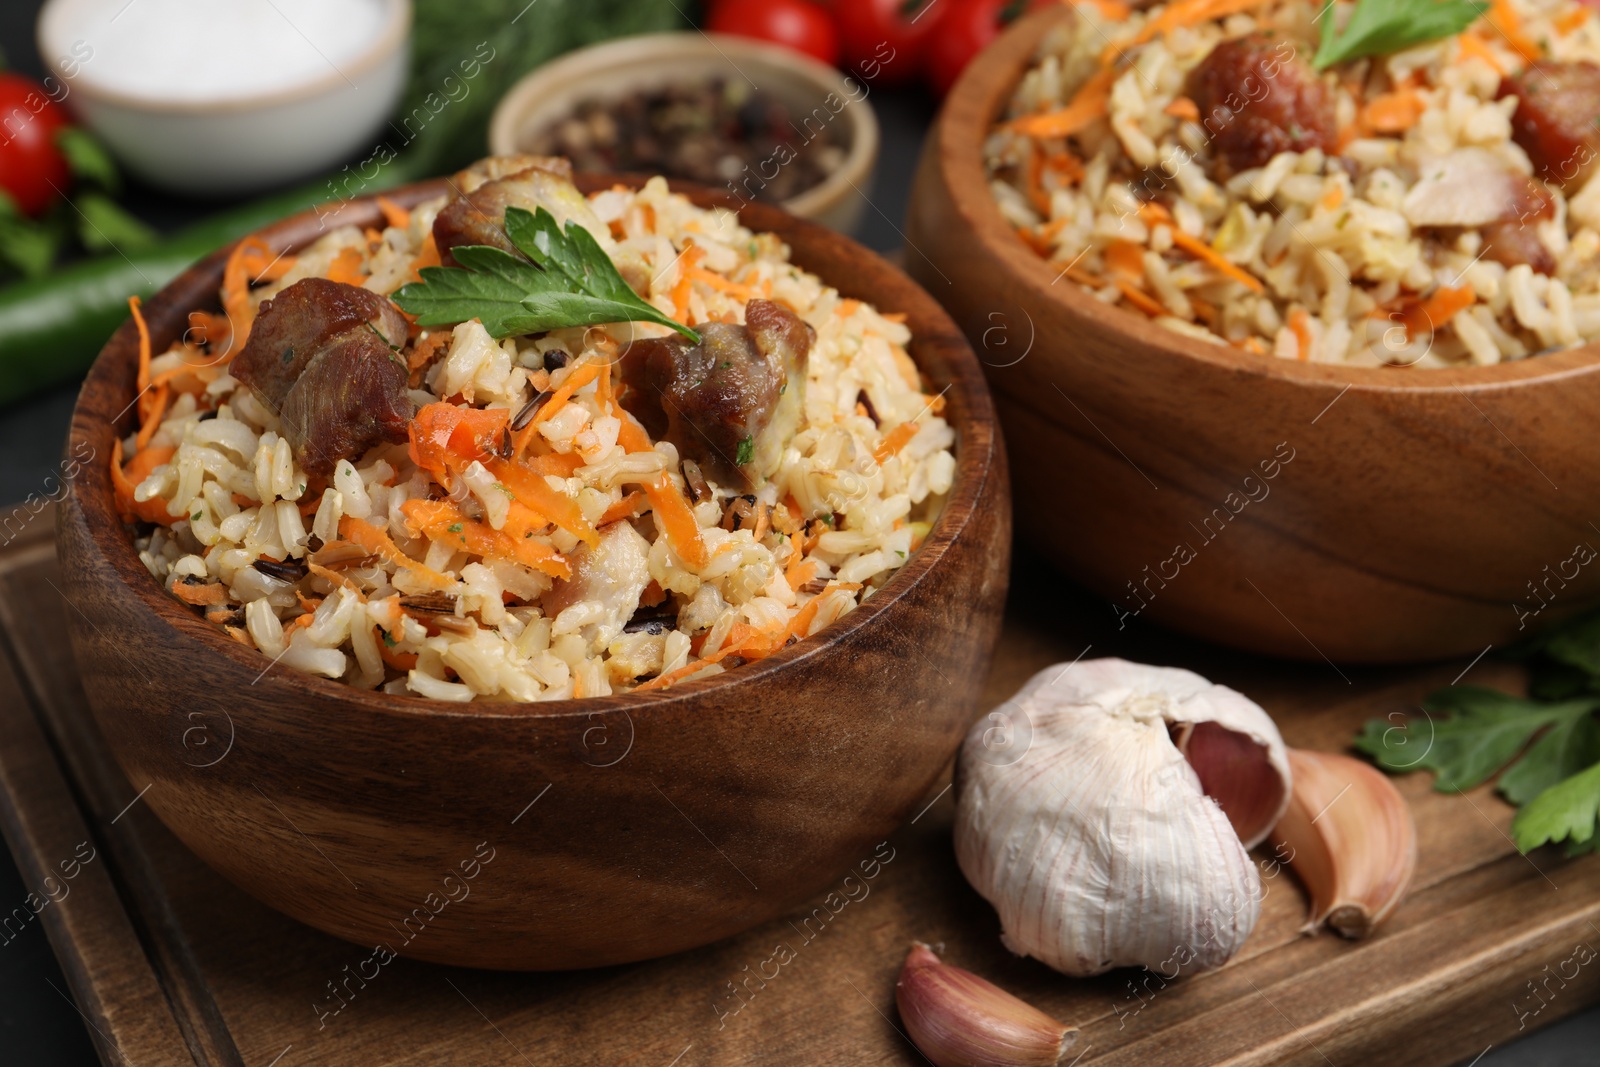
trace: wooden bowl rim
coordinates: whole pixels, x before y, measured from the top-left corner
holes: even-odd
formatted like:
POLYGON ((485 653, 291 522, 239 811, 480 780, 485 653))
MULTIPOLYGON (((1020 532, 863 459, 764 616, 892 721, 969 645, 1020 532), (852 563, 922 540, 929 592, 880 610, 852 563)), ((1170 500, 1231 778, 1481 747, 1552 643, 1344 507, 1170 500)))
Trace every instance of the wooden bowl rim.
MULTIPOLYGON (((739 204, 740 222, 756 232, 788 231, 840 242, 866 269, 866 285, 855 289, 869 302, 864 290, 898 274, 909 299, 899 310, 925 325, 915 336, 938 348, 952 396, 951 412, 965 412, 963 420, 950 419, 957 436, 957 472, 946 503, 924 542, 877 593, 838 621, 766 658, 717 675, 647 692, 529 702, 475 700, 462 703, 358 689, 338 681, 288 668, 258 679, 269 694, 274 686, 290 698, 297 689, 387 715, 417 715, 447 719, 484 717, 557 719, 680 708, 712 690, 756 690, 786 667, 816 657, 894 608, 913 589, 938 578, 941 565, 978 565, 950 555, 1001 465, 996 415, 977 357, 949 315, 921 286, 875 253, 847 237, 767 203, 739 204)), ((130 390, 116 389, 114 374, 120 365, 137 363, 137 331, 130 316, 112 336, 89 371, 75 406, 67 449, 102 446, 72 488, 92 545, 130 592, 161 621, 246 670, 253 671, 264 663, 263 654, 232 639, 165 592, 139 559, 127 527, 116 514, 109 471, 112 440, 125 435, 132 423, 130 390)), ((319 218, 336 226, 373 224, 383 217, 376 193, 342 202, 334 211, 305 210, 255 232, 277 249, 273 236, 319 218)), ((195 264, 146 302, 146 312, 178 300, 177 290, 198 286, 214 300, 227 256, 238 242, 232 242, 195 264)), ((389 201, 408 207, 452 190, 450 179, 434 179, 383 192, 389 201)), ((635 175, 579 175, 577 184, 587 193, 621 184, 637 188, 645 178, 635 175)), ((704 205, 734 206, 733 198, 704 187, 674 180, 670 187, 704 205)), ((288 244, 287 251, 298 251, 327 229, 320 229, 305 241, 288 244)))
POLYGON ((1234 373, 1280 381, 1320 391, 1355 389, 1375 393, 1428 393, 1490 391, 1523 382, 1554 382, 1600 369, 1600 344, 1595 343, 1491 365, 1447 368, 1371 367, 1293 361, 1247 353, 1230 344, 1205 342, 1161 326, 1145 316, 1095 299, 1074 282, 1058 287, 1058 271, 1021 241, 1001 214, 983 166, 984 143, 1030 63, 1043 36, 1061 22, 1077 16, 1070 5, 1056 3, 1020 19, 967 67, 947 98, 934 124, 932 149, 957 214, 973 228, 975 236, 1034 297, 1063 304, 1075 318, 1099 322, 1134 344, 1169 356, 1194 360, 1234 373), (1421 381, 1396 381, 1399 375, 1420 377, 1421 381))

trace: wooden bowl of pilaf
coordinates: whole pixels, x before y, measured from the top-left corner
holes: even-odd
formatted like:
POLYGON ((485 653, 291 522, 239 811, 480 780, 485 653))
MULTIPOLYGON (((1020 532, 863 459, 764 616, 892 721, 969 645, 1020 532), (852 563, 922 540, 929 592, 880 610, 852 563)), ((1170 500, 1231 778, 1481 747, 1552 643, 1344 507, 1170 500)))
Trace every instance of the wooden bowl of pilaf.
MULTIPOLYGON (((102 351, 80 394, 68 449, 95 456, 60 511, 59 536, 63 591, 76 608, 72 635, 83 684, 101 729, 146 803, 203 861, 264 902, 322 931, 402 955, 461 966, 540 970, 607 965, 658 956, 726 937, 785 912, 870 853, 926 794, 954 753, 973 715, 999 627, 1009 564, 1009 503, 1005 459, 982 375, 962 334, 928 294, 892 266, 842 236, 761 203, 740 207, 742 225, 782 239, 797 267, 814 272, 845 297, 904 314, 913 358, 955 429, 955 480, 925 539, 872 597, 817 633, 724 672, 642 692, 536 702, 443 700, 363 688, 278 665, 169 595, 135 550, 136 529, 123 521, 107 460, 133 430, 140 337, 129 320, 102 351)), ((271 249, 297 253, 334 226, 372 227, 447 191, 441 180, 343 204, 336 215, 299 214, 257 234, 271 249)), ((142 308, 156 352, 185 335, 191 311, 215 311, 228 248, 190 269, 142 308)), ((674 186, 702 208, 725 203, 708 190, 674 186)), ((609 178, 579 178, 585 194, 615 188, 609 178)))
MULTIPOLYGON (((1164 5, 1065 5, 1027 16, 973 63, 947 101, 921 161, 908 220, 908 270, 939 298, 975 344, 993 390, 1010 451, 1034 471, 1017 496, 1018 532, 1038 551, 1107 600, 1111 630, 1151 621, 1247 650, 1307 660, 1390 662, 1479 654, 1600 600, 1594 508, 1600 487, 1589 431, 1600 416, 1593 221, 1589 134, 1564 158, 1550 159, 1551 116, 1526 105, 1546 83, 1580 102, 1600 84, 1600 27, 1582 5, 1496 5, 1525 20, 1509 38, 1489 22, 1399 55, 1359 58, 1360 86, 1349 62, 1317 72, 1313 4, 1284 1, 1241 6, 1216 24, 1180 26, 1164 5), (1313 235, 1307 264, 1346 263, 1350 329, 1338 337, 1286 277, 1299 230, 1313 235), (1371 283, 1349 243, 1382 236, 1397 217, 1415 258, 1393 285, 1371 283), (1446 140, 1443 166, 1414 166, 1420 142, 1451 132, 1436 103, 1453 93, 1480 109, 1471 150, 1446 140), (1178 162, 1132 171, 1116 122, 1141 88, 1151 78, 1141 129, 1158 155, 1186 143, 1178 162), (1499 184, 1528 200, 1519 218, 1448 229, 1437 212, 1483 208, 1473 200, 1499 184), (1544 292, 1524 318, 1547 313, 1558 287, 1566 297, 1565 336, 1545 339, 1521 325, 1526 292, 1544 292), (1233 242, 1244 232, 1285 240, 1281 259, 1257 256, 1233 242), (1553 52, 1530 64, 1512 48, 1550 26, 1553 52), (1258 77, 1229 106, 1224 58, 1258 77), (1378 159, 1400 183, 1382 212, 1375 207, 1378 159), (1230 232, 1194 204, 1223 194, 1230 232), (1125 211, 1095 214, 1120 181, 1125 211), (1262 180, 1293 184, 1257 199, 1262 180), (1396 119, 1386 110, 1398 99, 1416 112, 1396 119)), ((1329 18, 1336 34, 1350 7, 1340 3, 1329 18)), ((1600 105, 1575 110, 1587 126, 1600 105)))

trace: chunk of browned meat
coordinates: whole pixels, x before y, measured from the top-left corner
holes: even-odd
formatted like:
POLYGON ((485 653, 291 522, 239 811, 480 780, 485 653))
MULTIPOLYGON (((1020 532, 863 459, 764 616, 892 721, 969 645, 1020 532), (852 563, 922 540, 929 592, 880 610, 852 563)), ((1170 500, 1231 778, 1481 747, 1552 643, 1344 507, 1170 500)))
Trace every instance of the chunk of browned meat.
POLYGON ((1188 76, 1188 94, 1198 106, 1202 125, 1213 142, 1213 171, 1223 180, 1236 172, 1264 165, 1282 151, 1305 152, 1315 147, 1333 153, 1337 140, 1333 100, 1323 84, 1287 40, 1259 33, 1221 42, 1188 76))
POLYGON ((487 245, 521 256, 504 231, 505 208, 512 205, 533 212, 544 206, 562 226, 574 220, 600 238, 605 232, 582 195, 572 183, 570 163, 560 158, 526 156, 522 157, 498 157, 475 164, 479 168, 495 162, 501 165, 478 173, 463 171, 462 180, 470 174, 480 178, 469 190, 448 203, 435 218, 432 230, 443 265, 455 265, 450 250, 459 245, 487 245), (507 164, 522 164, 521 169, 505 174, 507 164))
POLYGON ((1485 258, 1510 267, 1525 264, 1540 274, 1553 275, 1556 269, 1555 257, 1536 232, 1538 224, 1553 217, 1555 212, 1555 201, 1545 186, 1531 179, 1522 179, 1522 186, 1516 199, 1514 215, 1481 228, 1485 258))
POLYGON ((671 441, 683 457, 698 462, 713 479, 726 486, 742 489, 758 485, 775 471, 801 420, 807 358, 815 335, 811 327, 781 305, 760 299, 748 302, 745 326, 714 322, 698 327, 702 340, 698 346, 677 335, 634 342, 621 354, 622 379, 628 389, 624 404, 654 436, 671 441))
POLYGON ((1512 118, 1513 136, 1545 180, 1568 189, 1576 189, 1588 175, 1600 146, 1600 70, 1595 64, 1580 62, 1540 62, 1502 80, 1498 97, 1515 96, 1519 100, 1512 118))
POLYGON ((370 326, 390 345, 404 345, 408 330, 406 319, 385 297, 363 288, 320 278, 306 278, 289 286, 261 305, 245 346, 231 365, 230 372, 275 411, 280 410, 290 389, 315 354, 334 337, 352 329, 370 326))
POLYGON ((407 322, 388 300, 363 288, 310 277, 290 286, 262 305, 246 345, 229 369, 280 417, 280 428, 301 467, 309 473, 327 475, 341 459, 355 459, 379 441, 405 442, 412 409, 407 388, 408 369, 395 351, 407 339, 407 322))
POLYGON ((407 389, 408 368, 381 338, 369 330, 360 329, 338 336, 332 345, 317 352, 288 393, 281 411, 281 430, 302 468, 312 474, 329 475, 341 459, 355 459, 379 442, 405 442, 413 412, 407 389))

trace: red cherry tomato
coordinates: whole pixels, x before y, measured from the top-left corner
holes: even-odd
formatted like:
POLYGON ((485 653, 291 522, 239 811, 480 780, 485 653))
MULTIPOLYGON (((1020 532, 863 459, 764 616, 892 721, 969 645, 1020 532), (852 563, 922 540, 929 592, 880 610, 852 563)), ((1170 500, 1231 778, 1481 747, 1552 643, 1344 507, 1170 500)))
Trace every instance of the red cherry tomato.
MULTIPOLYGON (((941 97, 947 94, 969 62, 1022 14, 1041 5, 1039 0, 955 0, 954 7, 942 17, 927 43, 923 59, 924 73, 930 85, 941 97)), ((1053 4, 1059 0, 1043 0, 1053 4)))
POLYGON ((0 188, 10 195, 20 210, 31 217, 41 215, 67 187, 70 177, 66 159, 55 144, 55 133, 67 123, 63 112, 40 85, 25 77, 10 73, 0 73, 0 188))
POLYGON ((770 42, 813 57, 831 66, 837 64, 839 57, 838 33, 828 12, 818 5, 807 0, 719 0, 713 7, 705 28, 709 31, 753 38, 770 42))
POLYGON ((858 73, 871 87, 890 87, 904 85, 914 80, 920 70, 929 38, 952 5, 952 0, 839 0, 834 9, 839 31, 844 65, 858 73))

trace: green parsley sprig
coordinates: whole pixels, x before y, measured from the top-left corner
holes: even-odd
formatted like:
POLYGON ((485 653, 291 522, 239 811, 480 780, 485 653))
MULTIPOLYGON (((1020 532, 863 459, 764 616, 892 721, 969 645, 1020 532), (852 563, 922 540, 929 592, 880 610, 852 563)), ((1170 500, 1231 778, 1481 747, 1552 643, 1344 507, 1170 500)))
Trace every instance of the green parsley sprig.
POLYGON ((1442 792, 1464 792, 1499 774, 1496 790, 1519 809, 1512 823, 1512 837, 1524 853, 1546 843, 1565 842, 1568 856, 1586 853, 1600 848, 1600 688, 1600 612, 1561 625, 1509 654, 1529 667, 1529 698, 1518 697, 1480 686, 1456 685, 1432 693, 1423 703, 1424 715, 1403 720, 1373 719, 1366 723, 1354 745, 1391 774, 1427 769, 1436 773, 1435 788, 1442 792))
POLYGON ((1335 31, 1333 19, 1334 0, 1326 0, 1318 18, 1322 36, 1312 65, 1319 71, 1339 63, 1363 57, 1393 54, 1426 42, 1452 36, 1462 32, 1489 7, 1483 0, 1358 0, 1343 28, 1335 31))
POLYGON ((495 339, 562 328, 628 321, 646 321, 665 325, 698 343, 700 336, 639 297, 618 272, 611 259, 585 227, 571 222, 564 229, 543 206, 534 213, 508 206, 504 218, 505 231, 512 244, 529 258, 524 260, 500 248, 478 245, 452 247, 451 254, 460 266, 422 268, 421 279, 396 291, 393 300, 422 326, 437 326, 478 319, 495 339))

